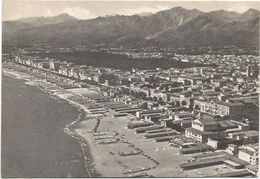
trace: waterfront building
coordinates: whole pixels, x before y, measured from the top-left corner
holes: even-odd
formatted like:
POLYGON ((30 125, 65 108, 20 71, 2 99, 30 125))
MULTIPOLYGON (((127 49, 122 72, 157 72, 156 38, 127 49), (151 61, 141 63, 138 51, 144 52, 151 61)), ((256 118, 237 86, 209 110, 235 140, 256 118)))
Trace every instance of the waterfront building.
POLYGON ((189 128, 185 129, 185 136, 189 138, 192 138, 200 142, 206 143, 207 142, 209 137, 215 137, 219 136, 220 133, 218 131, 218 123, 214 120, 205 116, 200 116, 200 118, 196 119, 193 122, 192 120, 192 124, 191 128, 189 128))
POLYGON ((258 142, 259 138, 259 134, 258 132, 253 130, 248 130, 250 131, 245 131, 229 132, 228 134, 228 138, 231 139, 241 141, 244 143, 254 143, 258 142))
POLYGON ((239 150, 238 154, 238 158, 243 160, 247 162, 251 165, 258 165, 259 153, 259 147, 257 142, 256 144, 250 145, 245 145, 240 149, 239 150))
POLYGON ((224 102, 212 101, 208 101, 201 99, 195 99, 194 102, 194 107, 195 109, 199 109, 200 112, 209 114, 215 116, 222 116, 220 117, 228 116, 230 120, 231 119, 238 120, 242 118, 244 114, 244 105, 243 103, 235 102, 237 103, 224 102))

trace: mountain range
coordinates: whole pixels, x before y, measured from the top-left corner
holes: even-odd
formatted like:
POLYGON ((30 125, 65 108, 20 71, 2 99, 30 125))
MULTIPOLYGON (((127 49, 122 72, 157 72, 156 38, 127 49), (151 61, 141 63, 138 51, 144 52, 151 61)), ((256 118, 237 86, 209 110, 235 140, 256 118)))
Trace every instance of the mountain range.
POLYGON ((223 10, 214 11, 206 13, 195 9, 190 10, 179 7, 174 8, 152 14, 141 15, 133 15, 129 16, 119 15, 100 17, 94 19, 84 20, 77 19, 67 14, 63 14, 52 17, 35 17, 3 22, 3 46, 30 46, 38 44, 44 45, 67 46, 84 45, 89 46, 98 45, 138 47, 148 46, 165 47, 196 47, 207 46, 222 47, 231 45, 241 47, 258 47, 259 43, 259 20, 260 12, 254 9, 250 9, 242 14, 223 10))

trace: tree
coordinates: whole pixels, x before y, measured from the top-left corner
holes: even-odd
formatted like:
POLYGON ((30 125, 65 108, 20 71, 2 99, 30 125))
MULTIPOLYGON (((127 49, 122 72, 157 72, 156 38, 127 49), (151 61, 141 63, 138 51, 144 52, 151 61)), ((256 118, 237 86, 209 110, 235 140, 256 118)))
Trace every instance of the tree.
POLYGON ((215 92, 220 92, 221 90, 221 88, 220 87, 216 87, 214 88, 215 92))
POLYGON ((187 104, 187 102, 186 101, 182 101, 181 104, 182 106, 186 106, 187 104))
POLYGON ((176 107, 180 107, 180 102, 178 101, 176 101, 175 105, 176 103, 176 107))
POLYGON ((146 101, 145 103, 141 104, 141 109, 147 109, 148 107, 148 105, 146 101))
POLYGON ((153 99, 153 97, 149 97, 149 100, 152 101, 153 99))
POLYGON ((132 89, 130 92, 130 95, 135 95, 135 93, 132 89))
POLYGON ((200 109, 199 105, 195 105, 194 109, 196 110, 200 110, 200 109))
POLYGON ((172 106, 175 106, 175 103, 173 102, 168 103, 172 106))

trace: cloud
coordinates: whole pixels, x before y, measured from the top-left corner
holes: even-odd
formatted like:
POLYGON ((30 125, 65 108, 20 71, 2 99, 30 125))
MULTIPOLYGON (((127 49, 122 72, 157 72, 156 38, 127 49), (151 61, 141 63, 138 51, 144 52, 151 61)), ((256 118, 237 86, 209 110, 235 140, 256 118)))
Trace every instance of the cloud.
POLYGON ((93 17, 88 9, 82 8, 77 6, 75 7, 68 7, 62 10, 62 13, 66 13, 70 15, 79 19, 88 19, 93 18, 93 17))
POLYGON ((46 16, 52 16, 53 14, 52 10, 51 9, 47 9, 46 12, 46 16))
POLYGON ((124 12, 125 15, 131 15, 135 14, 146 13, 150 12, 153 13, 164 10, 169 9, 169 7, 167 6, 159 5, 155 5, 153 6, 149 6, 151 7, 145 6, 139 7, 134 9, 130 9, 124 12))
POLYGON ((231 11, 235 11, 239 13, 242 13, 248 10, 250 7, 245 3, 242 4, 243 3, 233 5, 229 8, 227 10, 231 11))

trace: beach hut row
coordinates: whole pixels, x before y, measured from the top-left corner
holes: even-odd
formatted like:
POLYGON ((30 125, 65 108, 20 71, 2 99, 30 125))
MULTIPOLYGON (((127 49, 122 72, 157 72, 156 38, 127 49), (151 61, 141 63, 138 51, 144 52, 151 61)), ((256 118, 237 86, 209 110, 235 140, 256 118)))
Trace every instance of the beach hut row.
POLYGON ((159 133, 162 132, 173 131, 169 128, 162 128, 153 130, 144 131, 149 134, 155 133, 159 133))
POLYGON ((119 102, 114 102, 108 101, 110 102, 103 102, 102 104, 107 107, 114 110, 115 109, 126 108, 130 107, 129 106, 123 103, 119 102))
POLYGON ((138 128, 134 131, 137 133, 142 133, 146 132, 150 130, 154 130, 158 129, 156 130, 164 128, 162 127, 164 126, 156 125, 151 125, 153 126, 143 127, 138 128))
POLYGON ((119 155, 122 156, 136 155, 140 154, 142 151, 140 150, 132 150, 134 151, 124 152, 119 152, 119 155))
POLYGON ((205 167, 217 165, 223 164, 223 160, 226 158, 222 157, 219 157, 217 158, 211 159, 207 159, 199 161, 195 161, 186 163, 180 164, 180 168, 184 170, 187 170, 192 169, 205 167))
POLYGON ((141 109, 137 107, 126 107, 122 108, 118 108, 113 110, 120 113, 131 113, 135 114, 137 111, 141 111, 141 109))
POLYGON ((123 174, 128 174, 140 172, 150 170, 154 168, 156 168, 156 166, 152 166, 150 167, 145 167, 133 169, 131 169, 127 171, 123 172, 123 174))
POLYGON ((100 102, 104 102, 109 100, 109 99, 97 93, 93 93, 95 92, 91 93, 87 93, 82 95, 84 96, 94 100, 99 103, 100 102))
POLYGON ((199 144, 201 145, 195 145, 194 147, 194 145, 187 148, 182 148, 179 152, 183 154, 188 154, 202 152, 209 151, 213 151, 213 148, 210 146, 203 144, 199 144))
POLYGON ((88 109, 103 108, 101 105, 97 104, 91 104, 88 106, 88 109))
POLYGON ((129 114, 125 113, 118 113, 113 115, 114 118, 127 116, 129 114))
POLYGON ((194 161, 182 164, 180 164, 180 168, 182 168, 184 170, 199 168, 211 166, 223 164, 225 164, 231 167, 236 169, 240 169, 244 167, 245 165, 244 163, 240 161, 235 159, 235 157, 230 157, 227 155, 228 156, 223 156, 212 158, 207 159, 199 160, 194 161))
POLYGON ((132 107, 124 107, 122 108, 117 108, 113 110, 117 112, 133 109, 131 110, 138 109, 140 108, 132 107))
POLYGON ((93 114, 101 114, 107 112, 107 110, 103 108, 98 108, 100 109, 96 109, 88 110, 93 114))
POLYGON ((151 122, 137 122, 135 123, 131 123, 126 126, 128 129, 132 129, 137 128, 149 126, 153 125, 153 123, 151 122))
POLYGON ((107 139, 99 142, 96 144, 113 144, 118 142, 120 140, 116 138, 117 139, 107 139))
POLYGON ((137 178, 150 177, 151 177, 153 176, 146 173, 141 173, 139 174, 129 175, 126 177, 137 178))
POLYGON ((174 137, 172 136, 166 136, 162 137, 156 137, 154 140, 157 142, 164 142, 169 141, 174 137))
POLYGON ((209 158, 219 156, 223 156, 227 155, 227 153, 222 151, 218 152, 206 153, 203 154, 193 155, 192 158, 194 160, 206 158, 209 158))
POLYGON ((147 138, 153 138, 167 136, 173 136, 174 134, 174 132, 172 131, 168 131, 164 132, 156 133, 149 134, 145 134, 144 137, 147 138))
POLYGON ((97 118, 97 121, 95 125, 93 130, 95 133, 98 132, 98 128, 100 124, 100 118, 97 118))
POLYGON ((211 177, 215 178, 224 177, 248 177, 252 176, 252 173, 248 172, 250 171, 244 170, 239 170, 241 171, 236 171, 224 173, 221 173, 216 175, 208 176, 211 177))
POLYGON ((103 136, 107 134, 103 132, 102 132, 96 132, 92 135, 95 136, 103 136))

